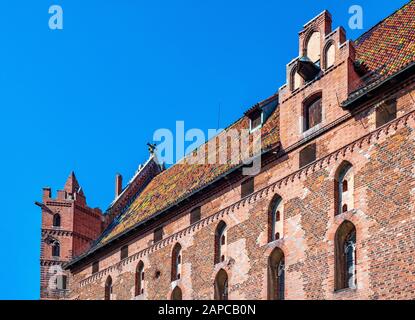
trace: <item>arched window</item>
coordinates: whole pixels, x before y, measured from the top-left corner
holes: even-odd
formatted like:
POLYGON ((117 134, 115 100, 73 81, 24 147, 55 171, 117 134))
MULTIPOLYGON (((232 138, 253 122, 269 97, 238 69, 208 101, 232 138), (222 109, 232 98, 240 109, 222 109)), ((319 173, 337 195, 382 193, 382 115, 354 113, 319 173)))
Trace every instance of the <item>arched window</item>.
POLYGON ((279 248, 275 248, 272 252, 269 258, 268 265, 268 300, 284 300, 285 294, 285 262, 284 255, 283 251, 279 248))
POLYGON ((135 296, 138 296, 144 293, 144 263, 141 261, 140 261, 137 266, 135 276, 135 296))
POLYGON ((290 86, 292 91, 293 91, 299 88, 301 85, 302 78, 301 77, 297 72, 297 68, 296 67, 292 69, 290 76, 290 86))
POLYGON ((335 63, 335 47, 333 43, 329 43, 326 47, 324 53, 324 68, 327 69, 334 65, 335 63))
POLYGON ((270 242, 277 240, 281 238, 283 234, 283 209, 282 200, 280 196, 276 196, 273 201, 272 204, 269 216, 268 239, 269 243, 270 242))
POLYGON ((181 245, 178 243, 177 242, 173 249, 172 254, 172 270, 171 281, 175 281, 180 279, 181 275, 181 262, 182 258, 181 249, 181 245))
POLYGON ((53 227, 60 227, 61 225, 61 218, 59 214, 57 212, 55 215, 54 213, 53 220, 53 227))
POLYGON ((313 63, 317 63, 320 59, 321 51, 321 45, 320 32, 316 31, 315 30, 308 38, 308 39, 306 47, 306 54, 305 54, 313 63))
POLYGON ((60 243, 58 241, 54 241, 56 242, 53 242, 52 247, 52 256, 55 257, 59 257, 60 255, 60 243))
POLYGON ((322 97, 321 93, 314 95, 310 98, 305 101, 303 107, 304 128, 304 132, 316 126, 322 122, 322 97))
POLYGON ((344 221, 337 230, 335 236, 335 289, 338 290, 349 288, 356 288, 356 227, 349 221, 344 221))
POLYGON ((112 284, 113 286, 112 281, 111 275, 110 277, 109 275, 105 283, 105 300, 111 300, 112 296, 112 289, 113 291, 112 284))
POLYGON ((176 286, 171 295, 171 300, 182 300, 182 291, 179 286, 176 286))
POLYGON ((215 294, 214 299, 217 300, 228 300, 228 285, 229 287, 228 280, 228 276, 225 270, 221 269, 217 274, 215 280, 215 294))
POLYGON ((226 223, 222 221, 218 224, 218 225, 215 232, 215 259, 214 263, 216 264, 225 261, 226 257, 226 223))
POLYGON ((335 175, 335 215, 337 215, 350 210, 353 209, 354 199, 353 191, 354 187, 354 183, 353 168, 349 162, 345 161, 339 167, 335 175))

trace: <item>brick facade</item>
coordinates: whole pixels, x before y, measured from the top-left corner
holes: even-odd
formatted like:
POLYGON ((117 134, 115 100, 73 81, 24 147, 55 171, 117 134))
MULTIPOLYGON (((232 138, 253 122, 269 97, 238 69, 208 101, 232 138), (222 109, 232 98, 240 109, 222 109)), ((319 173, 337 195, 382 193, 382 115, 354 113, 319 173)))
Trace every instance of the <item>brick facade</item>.
POLYGON ((40 260, 41 266, 41 299, 50 299, 63 298, 68 296, 69 288, 67 284, 57 286, 56 281, 66 281, 60 277, 68 274, 62 269, 62 265, 87 250, 101 233, 106 225, 106 221, 99 208, 93 209, 87 206, 84 194, 78 183, 73 171, 68 178, 63 190, 58 190, 56 198, 52 198, 52 190, 49 188, 44 188, 42 202, 37 204, 42 208, 42 225, 41 256, 40 260), (59 255, 52 255, 52 246, 57 243, 59 244, 59 255), (54 225, 54 215, 59 215, 60 223, 54 225))
MULTIPOLYGON (((214 183, 209 191, 190 196, 164 216, 156 217, 118 241, 110 242, 72 261, 67 267, 69 273, 70 299, 104 299, 106 281, 110 275, 112 282, 111 299, 171 299, 173 290, 179 286, 183 299, 215 299, 215 276, 223 269, 228 275, 228 299, 267 299, 270 281, 269 258, 275 248, 280 248, 284 255, 284 299, 415 299, 415 272, 413 253, 415 249, 415 131, 415 74, 411 68, 400 78, 381 84, 381 93, 372 94, 363 90, 365 83, 355 62, 357 53, 354 42, 347 41, 344 29, 331 30, 331 15, 326 11, 306 24, 300 34, 300 57, 287 64, 287 83, 278 92, 279 105, 276 109, 278 123, 279 149, 263 159, 261 172, 254 177, 254 193, 241 199, 241 182, 245 180, 240 171, 229 173, 226 181, 214 183), (326 46, 332 42, 335 46, 335 63, 311 81, 301 83, 299 89, 290 86, 293 70, 299 68, 307 39, 312 32, 320 32, 322 60, 326 46), (336 232, 343 223, 352 222, 356 230, 355 265, 356 286, 336 291, 336 232), (351 165, 353 176, 347 211, 337 214, 336 192, 338 171, 346 161, 351 165), (304 131, 304 101, 317 94, 322 97, 322 122, 312 129, 304 131), (215 231, 221 221, 226 223, 226 252, 224 261, 215 264, 215 231), (277 198, 281 200, 281 224, 278 228, 282 238, 270 242, 270 216, 277 198), (387 123, 380 125, 376 118, 379 110, 385 102, 396 98, 396 115, 387 123), (181 245, 181 279, 172 281, 172 250, 177 242, 181 245), (303 167, 299 167, 301 150, 312 144, 316 144, 316 159, 303 167), (144 265, 143 294, 136 296, 137 267, 141 261, 144 265), (357 89, 363 92, 352 109, 345 107, 344 101, 348 101, 357 89), (190 226, 190 211, 201 206, 201 220, 190 226), (164 233, 162 241, 153 243, 153 231, 162 224, 164 233), (120 260, 120 247, 128 245, 128 257, 120 260), (99 272, 92 273, 93 261, 99 261, 99 272)), ((407 6, 414 9, 411 1, 407 6)))

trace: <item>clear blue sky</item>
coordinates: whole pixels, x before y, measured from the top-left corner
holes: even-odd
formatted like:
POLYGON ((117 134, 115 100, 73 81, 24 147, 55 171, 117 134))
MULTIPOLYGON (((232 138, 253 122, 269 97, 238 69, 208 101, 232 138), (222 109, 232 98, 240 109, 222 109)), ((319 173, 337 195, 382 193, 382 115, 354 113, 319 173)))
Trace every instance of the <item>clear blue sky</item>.
POLYGON ((113 198, 115 173, 120 172, 129 180, 138 165, 148 158, 146 142, 151 141, 153 133, 158 128, 175 128, 175 120, 184 120, 186 128, 217 128, 219 103, 221 105, 220 126, 224 127, 239 118, 247 108, 274 93, 285 82, 285 64, 298 55, 298 34, 303 24, 326 8, 333 14, 333 27, 344 25, 349 39, 355 39, 363 31, 348 29, 348 7, 358 3, 364 8, 364 31, 407 1, 337 0, 256 1, 228 0, 201 1, 77 0, 0 1, 0 107, 2 111, 0 130, 1 163, 0 286, 0 299, 37 299, 39 295, 40 210, 33 202, 41 199, 41 187, 50 186, 55 190, 62 187, 70 171, 74 170, 91 206, 106 208, 113 198), (48 28, 48 9, 51 4, 60 4, 64 11, 64 31, 53 31, 48 28))

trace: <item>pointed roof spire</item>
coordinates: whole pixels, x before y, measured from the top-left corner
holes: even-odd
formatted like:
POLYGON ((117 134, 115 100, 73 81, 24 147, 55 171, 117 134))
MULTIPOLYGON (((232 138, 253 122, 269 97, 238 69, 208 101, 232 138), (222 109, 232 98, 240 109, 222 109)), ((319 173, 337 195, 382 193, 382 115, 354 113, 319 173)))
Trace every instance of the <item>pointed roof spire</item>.
POLYGON ((75 175, 74 171, 71 171, 71 172, 65 184, 64 189, 66 192, 70 193, 74 193, 78 191, 80 187, 75 175))

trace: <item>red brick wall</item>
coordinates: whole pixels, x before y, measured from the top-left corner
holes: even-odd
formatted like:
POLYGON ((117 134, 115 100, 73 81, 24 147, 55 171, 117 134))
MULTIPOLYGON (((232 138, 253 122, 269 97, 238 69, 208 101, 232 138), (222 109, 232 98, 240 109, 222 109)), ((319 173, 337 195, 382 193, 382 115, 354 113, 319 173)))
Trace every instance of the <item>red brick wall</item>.
POLYGON ((82 253, 89 248, 93 240, 97 238, 102 231, 102 215, 100 209, 92 209, 87 206, 85 199, 82 194, 69 195, 65 190, 59 190, 56 198, 51 197, 50 193, 46 190, 43 197, 42 220, 41 261, 41 299, 56 299, 68 296, 68 291, 60 291, 52 288, 56 273, 65 274, 61 269, 62 264, 72 259, 73 257, 82 253), (59 241, 60 245, 60 257, 53 257, 51 244, 46 241, 47 238, 52 238, 59 241), (61 219, 61 223, 60 227, 53 227, 53 215, 59 212, 61 219))
MULTIPOLYGON (((143 261, 145 274, 144 293, 139 299, 169 299, 175 286, 180 285, 184 299, 214 299, 214 278, 221 267, 227 271, 229 279, 229 299, 267 299, 267 259, 275 247, 281 248, 285 256, 285 298, 293 299, 415 299, 415 271, 413 253, 415 249, 415 211, 414 207, 415 193, 415 130, 414 78, 390 92, 398 98, 398 119, 381 128, 376 129, 375 108, 385 97, 373 97, 372 101, 360 106, 361 110, 353 114, 341 108, 340 104, 359 83, 359 78, 353 67, 354 49, 351 43, 344 41, 344 30, 338 29, 326 37, 336 41, 336 64, 319 78, 292 92, 287 85, 280 89, 279 119, 282 149, 285 154, 264 168, 255 178, 255 193, 247 199, 240 200, 240 181, 201 203, 202 221, 189 227, 189 212, 181 212, 178 207, 176 217, 165 225, 164 241, 152 245, 153 231, 139 234, 129 244, 129 258, 120 261, 119 248, 110 250, 100 260, 100 272, 91 276, 91 264, 71 273, 71 299, 104 299, 104 283, 109 275, 113 278, 113 299, 134 299, 134 274, 139 261, 143 261), (334 292, 334 236, 337 229, 346 219, 355 225, 357 234, 357 288, 334 292), (354 209, 335 217, 334 184, 335 173, 344 160, 353 164, 354 184, 354 209), (302 132, 302 101, 319 90, 323 94, 323 120, 320 126, 308 132, 302 132), (274 198, 278 194, 283 200, 283 238, 268 244, 268 215, 274 198), (214 232, 221 219, 227 223, 227 260, 214 266, 214 232), (299 170, 299 152, 306 145, 304 141, 316 132, 321 134, 311 139, 317 144, 317 162, 299 170), (180 280, 171 283, 171 251, 178 241, 182 246, 182 271, 180 280)), ((328 16, 321 16, 316 22, 326 33, 329 25, 328 16)), ((291 62, 287 67, 287 76, 292 66, 291 62)))

